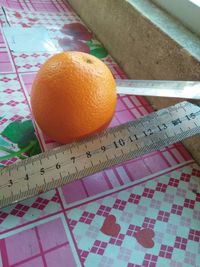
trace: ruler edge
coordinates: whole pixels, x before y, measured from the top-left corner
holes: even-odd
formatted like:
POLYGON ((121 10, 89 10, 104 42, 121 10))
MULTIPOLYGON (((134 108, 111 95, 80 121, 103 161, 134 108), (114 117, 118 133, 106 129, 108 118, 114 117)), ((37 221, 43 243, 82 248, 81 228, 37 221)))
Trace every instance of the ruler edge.
MULTIPOLYGON (((80 171, 77 176, 77 173, 68 175, 69 176, 64 176, 60 179, 54 180, 53 182, 49 182, 38 187, 38 191, 36 194, 37 188, 37 186, 33 188, 29 191, 20 192, 16 195, 6 198, 7 205, 1 205, 2 201, 3 202, 4 198, 0 200, 0 209, 1 209, 19 202, 29 198, 37 196, 43 193, 45 193, 58 187, 74 182, 83 178, 111 167, 121 163, 124 162, 129 161, 133 159, 136 159, 146 154, 146 150, 151 146, 146 146, 146 148, 141 149, 140 148, 141 152, 137 157, 133 157, 133 152, 128 154, 129 156, 128 160, 126 155, 123 155, 109 161, 111 163, 104 168, 104 165, 106 165, 106 161, 101 163, 96 167, 90 167, 80 171), (27 196, 22 197, 18 197, 18 194, 22 194, 27 196), (67 177, 70 177, 71 181, 65 181, 67 177), (125 160, 122 158, 126 156, 125 160), (52 183, 56 183, 54 184, 51 186, 52 183), (9 200, 13 198, 15 199, 11 200, 9 200), (142 152, 145 151, 144 153, 142 152), (81 174, 84 173, 86 174, 81 174)), ((152 151, 159 150, 163 148, 172 144, 176 143, 178 141, 173 141, 167 144, 166 143, 161 146, 157 143, 156 148, 155 150, 155 144, 152 144, 153 148, 152 150, 148 151, 148 153, 151 153, 152 151)), ((183 139, 179 141, 189 138, 198 134, 200 130, 200 126, 198 126, 198 133, 193 134, 188 136, 183 139)), ((176 137, 172 137, 173 140, 176 137)), ((182 134, 185 135, 185 132, 182 134)), ((196 128, 195 131, 197 131, 196 128)), ((187 131, 190 132, 192 131, 187 131)))
POLYGON ((126 95, 148 96, 154 97, 175 98, 191 100, 200 100, 200 92, 199 95, 189 95, 185 96, 183 90, 184 90, 184 86, 187 87, 191 87, 191 88, 187 88, 188 92, 193 86, 199 86, 199 93, 200 91, 200 81, 191 81, 193 80, 187 81, 165 80, 146 80, 120 79, 115 79, 116 82, 117 94, 126 95), (132 89, 132 92, 128 90, 127 92, 126 88, 132 89), (164 93, 162 92, 167 90, 170 93, 164 93), (147 88, 150 91, 146 92, 147 88), (150 83, 152 86, 147 85, 150 83), (157 93, 154 93, 156 89, 157 93), (123 91, 120 91, 120 87, 121 89, 123 91), (144 87, 145 89, 145 94, 144 91, 144 87), (153 89, 153 93, 151 93, 152 91, 153 89), (170 86, 171 83, 171 88, 170 86), (179 85, 178 87, 176 86, 179 85), (181 91, 181 96, 180 94, 181 91))
MULTIPOLYGON (((69 183, 74 182, 88 176, 88 175, 92 175, 106 169, 116 165, 127 161, 127 162, 133 159, 136 159, 146 154, 146 152, 151 153, 152 151, 159 150, 165 147, 175 143, 186 139, 196 135, 199 134, 200 128, 200 126, 193 131, 196 132, 198 128, 199 129, 197 133, 191 134, 184 138, 180 140, 173 141, 168 143, 167 142, 161 145, 160 147, 159 143, 156 143, 156 147, 155 149, 155 144, 152 144, 152 149, 149 149, 150 145, 144 147, 136 152, 140 151, 139 155, 136 156, 138 157, 134 157, 135 153, 131 152, 128 154, 120 156, 116 158, 109 161, 110 164, 106 165, 106 162, 104 162, 100 163, 97 167, 93 167, 93 166, 80 171, 77 176, 77 173, 64 176, 62 178, 49 182, 38 187, 38 192, 37 190, 37 186, 33 188, 29 191, 20 192, 16 195, 1 199, 0 202, 0 208, 4 208, 29 198, 34 197, 41 194, 62 186, 69 183), (8 200, 6 205, 1 205, 4 199, 8 200), (22 194, 27 196, 22 197, 18 197, 18 194, 22 194), (70 177, 70 181, 65 182, 67 177, 70 177), (126 155, 126 159, 123 160, 123 159, 126 155), (52 182, 54 184, 51 186, 52 182), (128 155, 128 159, 127 160, 127 155, 128 155), (10 199, 15 198, 12 200, 10 199)), ((185 132, 181 134, 185 135, 187 133, 185 132)), ((191 133, 191 129, 187 131, 191 133)), ((171 138, 175 140, 175 137, 171 138)))
MULTIPOLYGON (((190 134, 186 137, 173 141, 159 145, 159 143, 152 143, 152 149, 148 150, 150 145, 146 146, 142 149, 136 151, 145 151, 140 153, 135 157, 133 152, 131 152, 127 155, 132 155, 127 159, 123 160, 123 156, 120 156, 116 159, 109 161, 114 163, 108 165, 104 162, 98 165, 98 169, 96 166, 94 172, 91 170, 95 167, 90 167, 80 172, 78 176, 76 174, 72 174, 65 176, 58 180, 55 180, 54 183, 57 182, 52 187, 47 185, 53 182, 49 182, 38 187, 38 192, 37 189, 37 185, 29 191, 19 192, 17 195, 11 196, 15 198, 11 201, 9 201, 11 197, 6 198, 8 203, 1 205, 1 204, 5 198, 0 199, 0 209, 14 204, 24 200, 44 193, 68 183, 81 179, 87 176, 87 175, 91 175, 98 172, 111 167, 117 164, 137 158, 145 154, 153 151, 162 149, 162 148, 191 137, 199 134, 200 126, 194 129, 196 130, 191 129, 195 132, 198 132, 191 135, 191 131, 189 130, 190 134), (64 177, 72 177, 70 181, 66 182, 64 177), (26 195, 23 197, 16 197, 20 194, 26 195), (86 172, 85 175, 82 175, 82 172, 86 172), (102 167, 103 164, 107 167, 102 167), (40 188, 42 192, 39 191, 40 188), (78 178, 73 178, 73 177, 77 177, 78 178), (45 187, 48 186, 48 189, 45 187), (27 193, 30 192, 30 194, 27 193)), ((77 142, 73 142, 72 144, 63 145, 55 148, 51 150, 43 152, 39 154, 20 161, 4 168, 0 170, 0 175, 6 171, 13 170, 14 168, 23 166, 27 164, 30 164, 33 160, 36 161, 55 154, 55 153, 59 153, 77 144, 81 145, 87 141, 91 141, 99 136, 104 136, 108 133, 110 133, 116 130, 122 129, 128 125, 135 123, 138 124, 142 121, 144 121, 144 118, 155 117, 159 112, 163 112, 165 110, 169 111, 170 108, 174 110, 177 106, 179 107, 184 105, 188 105, 195 106, 195 105, 187 101, 183 101, 175 105, 153 112, 134 121, 130 121, 112 128, 109 128, 99 134, 94 135, 77 142)), ((185 136, 186 132, 180 134, 185 136)), ((163 142, 168 140, 162 140, 163 142)), ((175 139, 175 137, 172 138, 175 139)))

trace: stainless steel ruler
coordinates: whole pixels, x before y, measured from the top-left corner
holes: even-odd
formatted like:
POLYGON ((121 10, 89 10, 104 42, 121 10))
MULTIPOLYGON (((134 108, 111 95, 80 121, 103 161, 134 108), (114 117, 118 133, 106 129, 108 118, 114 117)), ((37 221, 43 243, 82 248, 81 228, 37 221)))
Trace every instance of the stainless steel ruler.
POLYGON ((189 102, 185 101, 175 105, 150 114, 138 120, 129 122, 125 124, 109 129, 102 133, 82 141, 63 146, 24 160, 0 171, 0 208, 38 194, 100 171, 114 165, 140 156, 144 154, 164 147, 200 133, 200 107, 189 102))
POLYGON ((196 81, 172 81, 150 80, 116 80, 117 87, 117 91, 120 95, 121 94, 140 95, 145 96, 170 97, 180 98, 191 99, 200 99, 200 82, 196 81))

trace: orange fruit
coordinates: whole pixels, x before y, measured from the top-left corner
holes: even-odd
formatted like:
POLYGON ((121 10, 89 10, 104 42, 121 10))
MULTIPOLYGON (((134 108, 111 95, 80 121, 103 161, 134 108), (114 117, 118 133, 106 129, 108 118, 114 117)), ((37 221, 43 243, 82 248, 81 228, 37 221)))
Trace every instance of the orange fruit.
POLYGON ((102 61, 95 57, 86 53, 71 51, 57 54, 49 58, 42 66, 37 74, 32 86, 31 97, 31 104, 34 117, 38 125, 47 136, 60 143, 68 143, 82 138, 98 132, 107 127, 111 120, 115 111, 116 103, 116 84, 110 70, 102 61))

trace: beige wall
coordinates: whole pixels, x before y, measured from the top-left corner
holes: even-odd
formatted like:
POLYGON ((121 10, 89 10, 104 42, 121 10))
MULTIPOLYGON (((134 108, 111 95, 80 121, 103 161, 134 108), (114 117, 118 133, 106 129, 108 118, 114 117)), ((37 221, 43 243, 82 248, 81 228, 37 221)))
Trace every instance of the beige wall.
MULTIPOLYGON (((67 0, 86 24, 96 35, 98 39, 102 42, 109 52, 126 72, 129 77, 134 79, 193 80, 200 80, 200 62, 195 58, 179 44, 163 32, 160 28, 156 26, 140 12, 124 0, 67 0)), ((184 144, 200 164, 200 136, 184 141, 184 144)), ((173 104, 181 100, 175 99, 158 98, 150 97, 148 99, 154 107, 159 109, 173 104)))

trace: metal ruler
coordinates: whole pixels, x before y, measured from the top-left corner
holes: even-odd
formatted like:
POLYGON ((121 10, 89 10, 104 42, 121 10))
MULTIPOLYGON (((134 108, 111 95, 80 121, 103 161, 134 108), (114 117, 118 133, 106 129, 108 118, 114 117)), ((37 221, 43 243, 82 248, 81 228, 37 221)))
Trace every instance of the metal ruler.
POLYGON ((121 94, 140 95, 145 96, 170 97, 176 98, 195 99, 200 99, 200 82, 196 81, 172 81, 150 80, 116 80, 117 87, 117 91, 120 95, 121 94))
POLYGON ((200 107, 189 102, 185 101, 175 105, 150 114, 138 120, 129 122, 107 130, 100 134, 84 140, 80 142, 69 144, 21 161, 21 162, 5 168, 0 171, 0 208, 36 195, 81 178, 88 175, 95 173, 119 163, 138 157, 144 154, 164 147, 200 133, 200 107))

